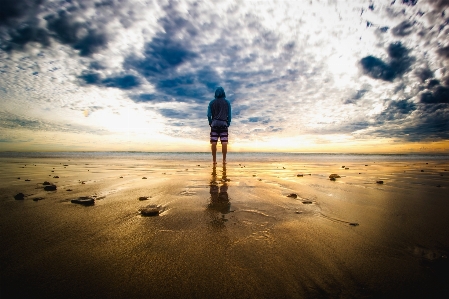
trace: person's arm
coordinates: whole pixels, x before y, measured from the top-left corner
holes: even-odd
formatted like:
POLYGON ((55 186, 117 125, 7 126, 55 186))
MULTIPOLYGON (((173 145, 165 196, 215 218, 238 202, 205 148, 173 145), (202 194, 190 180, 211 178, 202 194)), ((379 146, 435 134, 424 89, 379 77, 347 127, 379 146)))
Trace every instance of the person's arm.
POLYGON ((212 121, 211 106, 211 101, 208 106, 207 114, 209 125, 211 125, 212 121))
POLYGON ((232 116, 231 109, 231 105, 229 101, 230 100, 227 100, 228 108, 228 116, 227 123, 229 128, 231 121, 231 114, 232 116))

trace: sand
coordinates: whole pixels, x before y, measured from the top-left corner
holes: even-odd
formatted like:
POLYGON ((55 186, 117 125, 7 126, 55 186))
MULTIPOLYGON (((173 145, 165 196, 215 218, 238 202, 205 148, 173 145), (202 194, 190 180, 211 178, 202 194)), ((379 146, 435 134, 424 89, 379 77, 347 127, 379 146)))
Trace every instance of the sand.
POLYGON ((0 252, 1 298, 335 298, 447 298, 449 294, 449 161, 406 161, 308 162, 247 162, 231 161, 224 167, 220 164, 215 168, 205 161, 112 159, 0 158, 0 252), (94 198, 95 205, 85 206, 70 202, 81 197, 94 198), (158 216, 142 216, 140 211, 147 207, 156 209, 158 216), (57 186, 56 191, 44 191, 45 180, 57 186), (334 182, 328 178, 332 173, 340 175, 334 182), (18 193, 24 193, 24 200, 13 198, 18 193))

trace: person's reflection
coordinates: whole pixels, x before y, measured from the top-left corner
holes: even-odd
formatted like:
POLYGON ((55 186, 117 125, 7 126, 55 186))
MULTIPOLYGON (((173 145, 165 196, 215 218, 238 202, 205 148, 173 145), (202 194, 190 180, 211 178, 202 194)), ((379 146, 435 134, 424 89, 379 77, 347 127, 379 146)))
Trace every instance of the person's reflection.
POLYGON ((226 164, 223 165, 222 177, 220 181, 217 181, 216 165, 213 166, 212 176, 210 183, 210 201, 207 207, 207 211, 208 211, 211 218, 211 223, 213 227, 222 228, 226 225, 223 224, 228 220, 225 218, 225 214, 229 213, 231 204, 230 203, 228 193, 228 182, 229 180, 226 175, 226 164))

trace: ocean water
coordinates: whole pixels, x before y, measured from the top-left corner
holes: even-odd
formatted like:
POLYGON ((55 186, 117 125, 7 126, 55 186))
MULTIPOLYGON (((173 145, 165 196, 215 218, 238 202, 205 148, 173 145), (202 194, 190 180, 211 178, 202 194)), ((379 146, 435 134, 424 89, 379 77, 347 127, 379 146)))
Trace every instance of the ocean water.
MULTIPOLYGON (((301 153, 261 152, 229 152, 227 156, 228 162, 302 162, 344 162, 371 161, 373 162, 380 161, 449 161, 449 154, 347 154, 325 153, 301 153)), ((0 158, 55 158, 78 159, 126 159, 149 160, 164 160, 207 161, 211 160, 211 152, 153 152, 119 151, 83 151, 69 152, 65 151, 63 152, 0 152, 0 158)), ((217 152, 217 160, 221 161, 221 153, 217 152)))

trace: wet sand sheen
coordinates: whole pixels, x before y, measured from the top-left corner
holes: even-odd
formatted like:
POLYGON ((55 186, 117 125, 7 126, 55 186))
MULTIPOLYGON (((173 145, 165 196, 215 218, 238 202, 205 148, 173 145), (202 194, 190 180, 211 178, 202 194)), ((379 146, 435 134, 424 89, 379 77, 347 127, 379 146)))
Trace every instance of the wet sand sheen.
POLYGON ((448 163, 440 161, 375 162, 350 163, 229 162, 225 169, 220 164, 215 169, 201 161, 106 160, 108 159, 1 159, 0 205, 2 240, 0 247, 1 298, 36 297, 88 298, 92 297, 141 298, 193 297, 202 298, 321 298, 424 297, 445 298, 449 293, 449 226, 448 163), (70 200, 81 197, 95 198, 95 204, 89 207, 75 204, 70 200), (158 207, 159 216, 143 217, 138 211, 144 207, 158 207), (46 180, 57 186, 57 191, 45 191, 42 184, 46 180), (328 179, 332 172, 341 175, 334 182, 328 179), (18 192, 24 193, 24 200, 13 199, 18 192), (295 193, 296 198, 286 196, 295 193))

